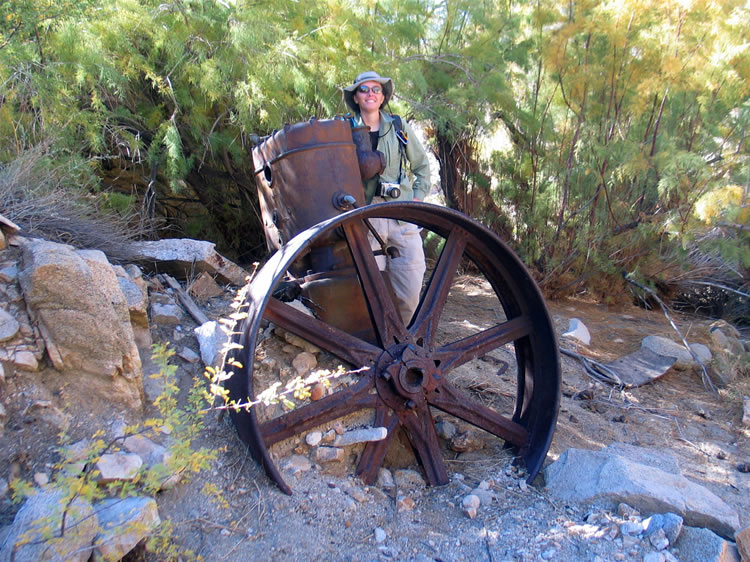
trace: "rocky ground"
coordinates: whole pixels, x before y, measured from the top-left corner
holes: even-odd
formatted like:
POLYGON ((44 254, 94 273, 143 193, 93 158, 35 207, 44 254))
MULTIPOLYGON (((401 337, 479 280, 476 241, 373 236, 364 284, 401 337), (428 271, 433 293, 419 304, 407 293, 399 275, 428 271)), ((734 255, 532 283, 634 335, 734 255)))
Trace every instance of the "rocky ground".
MULTIPOLYGON (((727 559, 700 552, 718 552, 728 544, 684 527, 679 543, 668 525, 654 533, 647 512, 628 505, 591 505, 557 499, 545 486, 543 473, 530 485, 501 442, 482 434, 468 434, 472 446, 457 447, 456 436, 467 435, 462 424, 443 417, 440 432, 451 483, 441 487, 427 487, 413 458, 401 448, 391 452, 376 485, 366 485, 353 476, 357 446, 331 463, 318 454, 320 441, 367 423, 367 412, 295 437, 274 447, 272 454, 294 494, 283 495, 250 457, 228 418, 213 412, 206 415, 206 428, 194 443, 219 452, 209 469, 157 496, 159 515, 173 525, 173 541, 182 559, 359 560, 658 560, 727 559)), ((750 461, 750 429, 743 422, 743 396, 750 395, 750 378, 743 376, 716 394, 707 390, 697 369, 672 370, 656 381, 637 388, 621 389, 592 380, 578 360, 562 355, 562 398, 557 427, 548 457, 548 464, 572 447, 597 450, 613 443, 631 444, 674 455, 684 476, 714 493, 737 512, 741 529, 750 525, 750 474, 741 471, 750 461)), ((663 313, 634 307, 612 308, 579 300, 548 303, 558 337, 567 330, 570 318, 580 318, 592 334, 590 346, 560 337, 560 346, 601 361, 611 361, 638 349, 643 336, 656 335, 677 339, 663 313)), ((4 429, 1 475, 7 482, 17 476, 40 485, 55 472, 57 431, 49 418, 26 410, 4 429)), ((484 281, 467 274, 455 284, 441 325, 446 337, 458 337, 467 326, 490 321, 498 304, 484 281)), ((463 386, 495 408, 512 401, 515 391, 514 373, 499 368, 513 355, 501 349, 456 374, 463 386)), ((193 329, 196 325, 186 314, 176 323, 151 323, 153 341, 166 341, 176 350, 177 382, 183 390, 203 376, 193 329)), ((272 335, 258 348, 258 377, 291 372, 304 349, 272 335)), ((75 437, 90 435, 98 428, 110 434, 127 419, 115 414, 102 423, 102 417, 76 418, 66 432, 75 437)), ((707 319, 677 317, 677 323, 690 342, 709 343, 707 319)), ((200 307, 211 318, 226 316, 231 295, 224 294, 205 300, 200 307)), ((3 492, 0 525, 9 524, 18 509, 3 492)), ((317 367, 334 366, 333 358, 319 352, 314 359, 317 367)), ((23 384, 15 380, 5 395, 23 396, 23 384)), ((139 550, 130 558, 155 559, 159 556, 139 550)), ((151 405, 145 415, 156 413, 151 405)))
MULTIPOLYGON (((666 547, 663 533, 646 537, 647 515, 627 506, 592 506, 557 500, 546 491, 542 475, 529 485, 502 444, 480 438, 482 449, 457 453, 446 440, 444 450, 452 480, 445 487, 426 487, 417 466, 408 466, 397 454, 376 485, 368 486, 352 476, 354 465, 350 457, 334 463, 317 462, 306 433, 274 448, 274 456, 294 494, 285 496, 272 484, 246 452, 226 418, 222 422, 211 415, 203 442, 222 449, 212 469, 191 483, 162 494, 159 510, 174 522, 177 542, 195 554, 211 560, 256 557, 278 560, 334 559, 339 560, 651 560, 692 559, 673 544, 666 547), (208 502, 199 492, 207 480, 223 489, 226 505, 208 502), (481 498, 475 516, 470 518, 470 494, 481 498)), ((748 393, 748 380, 741 380, 717 395, 707 391, 697 370, 671 371, 652 384, 621 391, 592 380, 577 360, 562 356, 563 392, 558 424, 549 455, 550 462, 571 447, 598 449, 617 441, 674 453, 685 476, 711 490, 739 513, 742 528, 750 524, 750 476, 736 468, 750 461, 750 434, 742 422, 742 393, 748 393)), ((675 336, 663 313, 632 307, 615 309, 580 301, 549 303, 557 333, 565 333, 570 317, 581 318, 592 333, 592 344, 584 347, 562 337, 561 345, 602 361, 613 360, 638 348, 644 335, 675 336)), ((481 281, 468 277, 456 286, 446 320, 457 328, 468 319, 478 321, 492 305, 492 297, 481 281)), ((264 365, 290 366, 303 350, 278 339, 263 345, 264 365)), ((706 338, 708 321, 681 317, 678 322, 691 343, 706 338)), ((484 394, 504 396, 514 389, 508 380, 497 388, 484 386, 484 394)), ((497 368, 491 364, 470 383, 482 388, 482 377, 489 381, 497 368)), ((175 345, 193 345, 190 337, 175 345)))

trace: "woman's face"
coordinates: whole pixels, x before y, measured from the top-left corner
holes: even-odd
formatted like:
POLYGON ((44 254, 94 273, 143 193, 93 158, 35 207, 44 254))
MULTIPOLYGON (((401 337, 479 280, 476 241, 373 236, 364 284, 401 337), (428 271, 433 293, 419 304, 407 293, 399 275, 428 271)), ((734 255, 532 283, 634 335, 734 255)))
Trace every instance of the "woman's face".
POLYGON ((384 94, 380 83, 373 81, 367 81, 360 85, 354 95, 354 100, 359 106, 361 111, 369 111, 378 110, 384 101, 384 94), (376 94, 373 90, 373 88, 377 88, 381 91, 376 94), (362 91, 362 85, 368 89, 366 93, 362 91))

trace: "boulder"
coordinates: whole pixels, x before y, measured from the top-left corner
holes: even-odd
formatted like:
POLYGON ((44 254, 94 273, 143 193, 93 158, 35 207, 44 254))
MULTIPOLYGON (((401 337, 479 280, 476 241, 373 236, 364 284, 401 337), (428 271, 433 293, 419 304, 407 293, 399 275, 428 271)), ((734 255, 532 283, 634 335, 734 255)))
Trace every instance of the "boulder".
POLYGON ((724 539, 708 529, 691 527, 684 527, 675 545, 679 550, 679 559, 684 562, 740 562, 740 557, 735 544, 724 539))
POLYGON ((156 241, 145 241, 132 243, 130 249, 132 258, 140 263, 143 268, 156 273, 167 273, 184 280, 197 273, 207 273, 221 282, 241 286, 245 284, 249 273, 245 270, 219 254, 214 250, 215 246, 212 242, 187 239, 167 239, 156 241))
POLYGON ((67 504, 64 493, 59 489, 47 488, 28 498, 16 515, 10 530, 0 548, 0 562, 33 562, 46 560, 87 561, 91 557, 92 545, 98 527, 98 518, 91 504, 79 497, 67 504), (65 534, 60 536, 63 512, 65 512, 65 534))
POLYGON ((144 328, 149 328, 148 315, 148 294, 145 282, 138 267, 133 265, 126 269, 120 266, 112 267, 115 273, 122 292, 125 297, 128 307, 131 324, 135 327, 144 328))
POLYGON ((607 503, 613 508, 621 501, 633 506, 645 514, 672 512, 682 517, 687 525, 710 528, 722 536, 731 537, 740 524, 737 513, 717 496, 704 487, 690 481, 679 474, 661 469, 648 462, 650 457, 663 457, 665 453, 629 446, 642 451, 639 457, 633 458, 605 450, 597 451, 570 448, 545 469, 546 485, 551 495, 565 501, 590 502, 596 501, 607 503))
POLYGON ((747 527, 739 531, 735 534, 735 539, 738 550, 741 558, 744 562, 750 560, 750 527, 747 527))
POLYGON ((99 519, 99 530, 94 540, 94 560, 120 560, 127 554, 140 542, 151 534, 161 522, 156 502, 150 497, 129 497, 122 499, 117 498, 104 500, 96 504, 95 508, 99 519))
MULTIPOLYGON (((658 336, 648 336, 642 340, 641 346, 659 355, 677 359, 673 367, 683 370, 699 366, 688 350, 680 343, 675 342, 666 337, 658 336)), ((702 363, 708 362, 712 359, 712 355, 708 347, 702 344, 694 343, 689 346, 702 363)))
POLYGON ((102 252, 94 250, 76 250, 70 246, 39 240, 23 239, 23 267, 19 274, 19 281, 32 317, 37 323, 53 366, 59 371, 68 374, 73 388, 78 388, 88 396, 97 395, 110 403, 117 402, 128 408, 141 408, 143 399, 141 362, 131 326, 128 305, 113 269, 102 252))

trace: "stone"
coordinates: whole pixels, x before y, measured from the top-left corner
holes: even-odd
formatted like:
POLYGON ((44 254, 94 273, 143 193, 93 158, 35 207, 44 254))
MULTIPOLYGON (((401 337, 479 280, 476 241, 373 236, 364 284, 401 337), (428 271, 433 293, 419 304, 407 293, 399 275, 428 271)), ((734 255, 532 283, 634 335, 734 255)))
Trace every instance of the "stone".
MULTIPOLYGON (((750 526, 735 533, 735 539, 737 548, 741 558, 743 562, 750 561, 750 526)), ((2 497, 2 493, 0 493, 0 497, 2 497)))
POLYGON ((679 515, 672 513, 667 513, 663 514, 655 514, 643 521, 646 528, 645 536, 649 537, 660 530, 664 531, 665 536, 669 543, 673 545, 678 538, 683 526, 683 519, 679 515))
POLYGON ((151 321, 156 324, 164 326, 175 326, 181 323, 184 316, 182 309, 176 303, 168 303, 164 304, 156 302, 151 303, 150 311, 151 321))
POLYGON ((664 554, 660 552, 647 552, 643 558, 643 562, 665 562, 664 554))
POLYGON ((100 473, 99 480, 102 483, 106 483, 121 480, 132 480, 137 474, 144 462, 139 455, 131 453, 123 453, 119 452, 101 455, 95 466, 100 473))
POLYGON ((341 462, 345 456, 345 451, 341 448, 325 446, 320 446, 315 451, 315 460, 320 463, 341 462))
POLYGON ((463 512, 471 519, 475 518, 478 512, 478 509, 481 504, 480 498, 473 494, 469 494, 463 498, 462 503, 463 512))
POLYGON ((668 547, 670 543, 665 534, 664 529, 660 529, 648 536, 649 541, 652 546, 658 551, 663 550, 668 547))
POLYGON ((478 487, 472 490, 471 490, 470 494, 475 496, 479 498, 482 506, 490 505, 495 498, 496 497, 495 493, 487 489, 483 489, 478 487))
POLYGON ((379 527, 378 527, 374 529, 374 534, 375 542, 379 544, 383 543, 386 539, 386 531, 379 527))
POLYGON ((439 420, 436 424, 436 429, 438 436, 445 440, 450 440, 457 434, 457 429, 455 425, 449 421, 445 420, 439 420))
POLYGON ((200 352, 202 362, 207 366, 214 366, 223 359, 222 351, 230 339, 217 321, 209 321, 194 329, 194 332, 199 342, 200 352))
POLYGON ((397 511, 409 511, 413 510, 416 504, 412 498, 408 496, 399 496, 396 501, 397 511))
POLYGON ((39 370, 39 363, 34 353, 26 350, 21 350, 12 354, 10 360, 17 369, 24 371, 34 372, 39 370))
POLYGON ((149 536, 161 523, 157 505, 152 497, 136 497, 105 499, 94 506, 99 520, 99 529, 94 541, 94 560, 120 560, 134 548, 140 542, 149 536))
POLYGON ((292 455, 283 460, 281 465, 282 469, 294 475, 300 473, 309 471, 312 467, 311 461, 306 457, 302 455, 292 455))
POLYGON ((553 463, 545 469, 546 487, 551 496, 568 501, 587 502, 604 502, 614 506, 621 502, 630 504, 647 513, 673 512, 681 516, 687 524, 711 528, 723 536, 731 536, 739 526, 738 514, 717 496, 705 488, 681 476, 607 451, 594 451, 571 448, 566 451, 553 463))
POLYGON ((685 526, 675 546, 679 549, 679 557, 682 562, 741 562, 736 545, 722 538, 708 529, 685 526))
POLYGON ((321 352, 320 348, 298 336, 280 328, 276 327, 273 332, 288 343, 296 347, 313 354, 316 354, 321 352))
POLYGON ((317 360, 314 354, 307 351, 302 351, 292 360, 292 365, 298 375, 303 376, 313 370, 317 365, 317 360))
POLYGON ((5 478, 1 477, 0 478, 0 499, 3 499, 7 494, 9 490, 9 486, 8 482, 5 478))
POLYGON ((377 485, 381 488, 388 490, 395 488, 395 483, 392 472, 388 468, 380 467, 378 471, 377 481, 377 485))
POLYGON ((215 244, 210 242, 188 239, 165 239, 156 241, 144 241, 131 243, 129 249, 133 259, 139 263, 144 269, 154 273, 165 272, 184 280, 197 273, 207 273, 222 283, 230 283, 237 286, 244 286, 250 273, 219 254, 215 250, 215 244))
POLYGON ((0 383, 4 383, 5 381, 5 370, 2 362, 0 362, 0 383))
POLYGON ((579 318, 572 318, 569 322, 568 331, 562 334, 562 337, 572 338, 577 340, 583 344, 588 346, 591 341, 591 336, 589 331, 585 324, 579 318))
POLYGON ((216 282, 213 277, 206 272, 203 272, 196 280, 189 284, 188 289, 188 293, 198 300, 201 301, 205 301, 211 298, 220 296, 224 294, 224 290, 216 282))
MULTIPOLYGON (((671 474, 680 475, 682 474, 677 458, 671 451, 652 449, 620 442, 610 443, 606 448, 601 450, 606 453, 625 457, 639 464, 644 464, 662 470, 671 474)), ((637 516, 641 515, 636 510, 637 516)))
POLYGON ((0 308, 0 342, 5 342, 15 337, 18 333, 20 329, 20 325, 16 318, 4 310, 0 308))
POLYGON ((42 487, 46 486, 49 482, 49 477, 50 476, 45 473, 41 472, 36 472, 38 473, 35 473, 33 478, 35 483, 40 487, 42 487))
POLYGON ((143 406, 142 366, 134 336, 126 299, 121 290, 114 271, 104 254, 97 250, 76 250, 69 246, 41 240, 22 239, 23 267, 19 274, 19 282, 32 319, 39 330, 54 368, 69 375, 66 380, 69 390, 90 397, 99 397, 109 404, 118 404, 128 408, 139 409, 143 406))
POLYGON ((322 432, 318 431, 313 431, 308 433, 305 437, 305 441, 308 446, 314 447, 320 444, 322 440, 322 432))
POLYGON ((40 560, 63 560, 77 562, 87 562, 91 555, 91 546, 98 529, 98 518, 90 503, 77 496, 69 505, 62 490, 51 488, 46 488, 29 497, 18 511, 9 531, 0 547, 0 562, 36 562, 40 560), (65 534, 61 537, 59 531, 65 514, 65 534))
POLYGON ((425 480, 419 472, 411 469, 401 469, 396 471, 393 473, 394 481, 400 490, 407 490, 411 489, 422 488, 426 486, 425 480))
POLYGON ((485 442, 481 435, 477 431, 469 430, 454 437, 450 442, 450 449, 457 452, 462 452, 476 451, 484 448, 485 442))
POLYGON ((165 490, 173 488, 181 479, 180 474, 171 470, 169 466, 172 456, 168 449, 162 445, 156 443, 150 439, 141 435, 130 435, 123 440, 123 448, 130 452, 138 455, 141 459, 145 467, 150 470, 159 470, 159 478, 161 482, 160 490, 165 490))
POLYGON ((368 442, 380 441, 386 438, 388 433, 387 428, 383 427, 378 427, 374 428, 366 428, 350 430, 335 438, 333 445, 339 447, 349 446, 354 444, 368 442))
POLYGON ((750 397, 745 396, 743 399, 743 414, 742 423, 746 426, 750 426, 750 397))
POLYGON ((641 534, 644 530, 642 522, 632 521, 626 521, 620 525, 620 531, 623 536, 635 536, 641 534))
MULTIPOLYGON (((668 357, 672 357, 676 359, 674 367, 681 370, 697 367, 698 363, 694 359, 690 352, 680 343, 675 342, 666 337, 658 336, 648 336, 642 340, 641 346, 659 355, 668 357)), ((701 344, 690 344, 690 347, 696 355, 704 364, 710 361, 712 357, 709 349, 705 346, 701 344)))
POLYGON ((116 265, 113 269, 117 277, 118 283, 127 303, 131 323, 134 327, 145 328, 149 328, 148 311, 148 296, 147 289, 140 275, 140 270, 134 265, 139 275, 134 278, 131 274, 132 271, 116 265))
POLYGON ((3 431, 8 417, 7 412, 4 405, 0 401, 0 434, 2 434, 2 430, 3 431))
POLYGON ((183 347, 177 355, 182 359, 188 363, 192 364, 196 363, 201 360, 200 355, 188 347, 183 347))

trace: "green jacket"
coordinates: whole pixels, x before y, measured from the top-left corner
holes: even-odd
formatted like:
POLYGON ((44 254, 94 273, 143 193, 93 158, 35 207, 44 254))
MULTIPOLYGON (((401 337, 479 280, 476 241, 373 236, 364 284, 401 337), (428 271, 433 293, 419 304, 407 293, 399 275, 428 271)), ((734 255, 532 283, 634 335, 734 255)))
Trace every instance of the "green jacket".
MULTIPOLYGON (((426 153, 410 125, 402 117, 402 128, 408 139, 406 150, 406 162, 402 171, 402 177, 400 182, 401 194, 397 201, 423 200, 427 194, 430 186, 430 177, 429 164, 426 153), (411 182, 409 171, 414 178, 411 182)), ((364 182, 366 201, 369 204, 374 196, 380 179, 387 182, 399 182, 399 167, 401 158, 398 140, 395 133, 395 127, 391 115, 381 111, 381 119, 380 134, 377 149, 385 155, 386 167, 382 174, 364 182)), ((352 114, 351 119, 352 126, 360 126, 364 125, 360 114, 352 114)))

